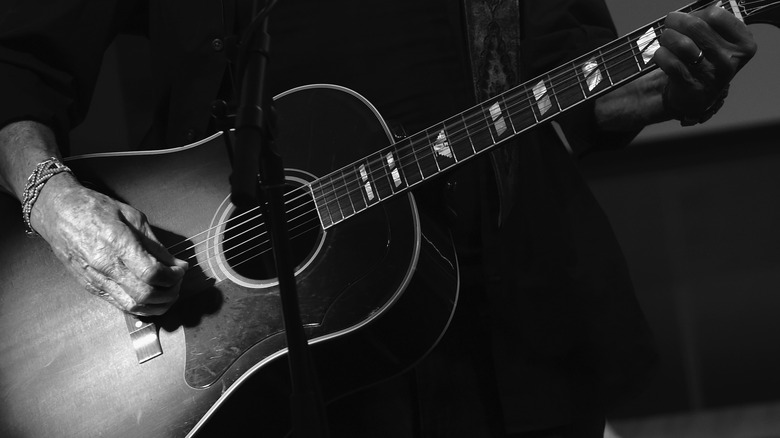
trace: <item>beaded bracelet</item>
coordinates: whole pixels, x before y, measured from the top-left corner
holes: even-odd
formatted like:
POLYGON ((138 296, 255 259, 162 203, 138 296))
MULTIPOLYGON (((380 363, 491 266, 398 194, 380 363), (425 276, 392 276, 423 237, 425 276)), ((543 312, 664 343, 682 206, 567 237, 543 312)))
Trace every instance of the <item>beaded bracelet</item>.
POLYGON ((37 199, 44 185, 51 177, 62 172, 67 172, 72 173, 71 169, 65 165, 55 157, 51 157, 37 165, 35 169, 29 177, 23 193, 22 206, 22 213, 24 222, 26 226, 26 233, 31 236, 35 236, 39 234, 32 228, 30 218, 33 206, 37 199))
POLYGON ((662 102, 664 110, 674 119, 679 120, 682 126, 691 126, 705 122, 720 110, 724 103, 729 91, 729 84, 723 89, 715 102, 703 112, 696 116, 685 115, 670 106, 669 101, 669 86, 667 82, 662 94, 662 102))

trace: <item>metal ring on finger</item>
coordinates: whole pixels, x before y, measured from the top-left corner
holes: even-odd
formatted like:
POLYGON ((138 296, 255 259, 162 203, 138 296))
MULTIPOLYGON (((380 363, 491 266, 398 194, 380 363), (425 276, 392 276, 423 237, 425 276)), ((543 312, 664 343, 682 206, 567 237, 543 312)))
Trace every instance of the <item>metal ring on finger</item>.
POLYGON ((691 62, 689 64, 694 66, 700 64, 704 58, 703 50, 700 49, 698 54, 695 60, 691 62))

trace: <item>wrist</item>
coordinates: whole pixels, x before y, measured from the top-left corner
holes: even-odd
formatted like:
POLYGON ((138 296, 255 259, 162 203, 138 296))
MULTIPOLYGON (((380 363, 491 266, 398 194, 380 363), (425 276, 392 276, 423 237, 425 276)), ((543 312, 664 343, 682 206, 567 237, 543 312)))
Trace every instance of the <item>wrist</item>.
POLYGON ((22 215, 29 235, 36 235, 50 220, 49 215, 58 211, 57 201, 69 191, 80 186, 70 169, 55 158, 50 158, 39 163, 28 179, 22 198, 22 215))
POLYGON ((703 111, 696 114, 687 114, 682 110, 674 105, 670 96, 670 86, 667 82, 662 94, 662 102, 664 110, 670 119, 674 119, 680 121, 681 126, 691 126, 706 122, 720 110, 724 103, 729 91, 729 84, 726 85, 718 95, 715 101, 703 111))

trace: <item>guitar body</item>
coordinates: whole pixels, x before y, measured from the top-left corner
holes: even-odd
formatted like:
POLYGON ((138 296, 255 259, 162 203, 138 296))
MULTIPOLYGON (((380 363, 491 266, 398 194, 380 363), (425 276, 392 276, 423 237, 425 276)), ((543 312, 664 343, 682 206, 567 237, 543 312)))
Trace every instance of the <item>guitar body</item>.
MULTIPOLYGON (((264 436, 283 436, 290 431, 288 400, 290 390, 278 283, 264 270, 269 254, 249 241, 264 233, 262 227, 234 236, 224 222, 239 214, 228 200, 230 167, 222 135, 201 143, 167 151, 86 156, 67 161, 81 180, 144 211, 164 245, 192 266, 184 280, 180 302, 156 323, 162 354, 139 364, 124 314, 82 289, 54 256, 44 240, 25 236, 18 203, 6 196, 0 200, 0 437, 181 437, 202 434, 240 402, 264 436), (254 257, 233 257, 247 252, 234 242, 245 239, 254 257), (252 400, 251 410, 242 402, 252 400)), ((289 216, 291 240, 296 242, 296 278, 301 311, 325 399, 329 401, 399 373, 424 356, 441 337, 455 308, 458 282, 455 255, 447 232, 432 227, 406 194, 323 230, 311 208, 304 222, 295 213, 289 216)), ((301 198, 304 209, 311 206, 305 184, 390 143, 385 123, 367 102, 350 91, 330 86, 311 86, 293 90, 276 98, 280 136, 277 141, 287 167, 292 193, 301 198)))

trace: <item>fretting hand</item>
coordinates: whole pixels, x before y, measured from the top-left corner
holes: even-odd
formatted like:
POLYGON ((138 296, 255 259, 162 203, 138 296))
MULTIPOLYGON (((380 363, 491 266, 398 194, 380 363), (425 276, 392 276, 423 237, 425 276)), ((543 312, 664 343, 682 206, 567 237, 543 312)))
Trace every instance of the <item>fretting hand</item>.
POLYGON ((683 124, 692 124, 704 121, 716 111, 725 97, 730 82, 737 73, 756 53, 757 46, 747 26, 731 13, 718 6, 711 6, 702 10, 690 13, 673 12, 668 15, 665 21, 665 29, 659 39, 661 46, 654 54, 654 61, 669 77, 664 94, 664 103, 668 112, 675 118, 682 120, 683 124))

